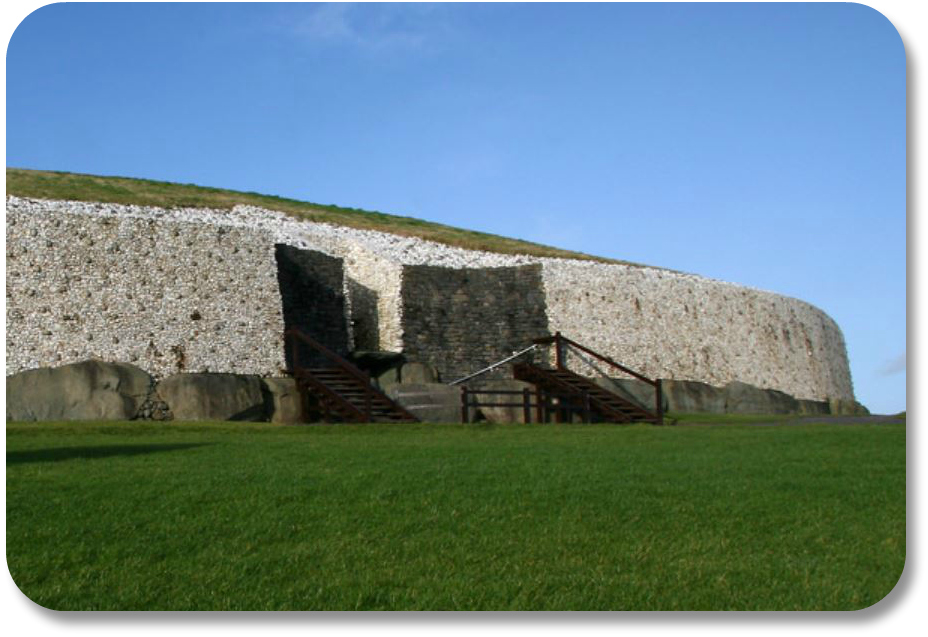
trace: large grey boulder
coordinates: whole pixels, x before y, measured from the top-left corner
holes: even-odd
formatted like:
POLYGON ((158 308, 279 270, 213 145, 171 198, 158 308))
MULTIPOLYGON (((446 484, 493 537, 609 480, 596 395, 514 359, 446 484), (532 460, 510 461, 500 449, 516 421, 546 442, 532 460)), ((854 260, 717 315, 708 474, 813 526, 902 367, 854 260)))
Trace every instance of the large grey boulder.
POLYGON ((438 383, 440 379, 437 371, 433 366, 420 362, 407 362, 400 367, 399 379, 402 384, 431 384, 438 383))
MULTIPOLYGON (((655 388, 649 384, 633 378, 617 378, 600 377, 593 379, 597 384, 620 397, 649 411, 654 412, 656 405, 655 388)), ((666 390, 662 383, 662 407, 665 412, 669 410, 669 402, 666 390)))
POLYGON ((799 403, 797 399, 780 391, 769 389, 762 389, 749 384, 738 381, 731 381, 724 389, 726 404, 725 411, 729 413, 748 414, 799 414, 799 403))
POLYGON ((271 422, 281 424, 293 424, 301 422, 302 418, 301 407, 301 398, 294 378, 266 378, 262 380, 267 393, 265 403, 270 405, 271 410, 269 416, 271 422))
POLYGON ((662 380, 663 393, 666 398, 668 411, 687 413, 725 413, 726 407, 726 395, 724 390, 701 382, 682 380, 662 380))
POLYGON ((839 399, 829 399, 829 410, 832 415, 840 415, 861 416, 870 414, 869 410, 863 405, 853 400, 839 399))
POLYGON ((394 367, 387 370, 375 377, 376 383, 381 390, 386 391, 387 388, 400 382, 399 367, 394 367))
POLYGON ((826 415, 830 414, 830 409, 828 401, 819 401, 800 399, 798 401, 798 413, 801 415, 826 415))
POLYGON ((131 364, 91 360, 51 368, 42 368, 25 371, 6 377, 6 417, 8 421, 128 420, 137 416, 140 406, 146 401, 152 386, 152 378, 148 373, 131 364))
MULTIPOLYGON (((479 411, 488 422, 495 423, 525 423, 523 402, 524 398, 523 391, 528 389, 530 404, 534 405, 536 399, 534 385, 524 381, 505 379, 488 379, 482 381, 468 384, 468 389, 478 392, 476 398, 479 403, 492 403, 491 405, 481 406, 471 412, 471 421, 476 417, 475 411, 479 411), (501 391, 520 392, 516 394, 484 394, 480 391, 501 391), (503 406, 508 403, 514 406, 503 406)), ((533 405, 530 409, 530 422, 534 422, 536 418, 536 411, 533 405)), ((459 398, 459 417, 460 415, 460 396, 459 398)))
POLYGON ((386 392, 390 387, 396 384, 434 384, 439 382, 440 378, 436 369, 432 366, 425 363, 413 361, 398 364, 394 366, 372 371, 372 376, 381 390, 386 392))
POLYGON ((161 399, 168 404, 176 420, 263 421, 267 420, 268 410, 262 390, 261 380, 258 376, 215 373, 185 373, 171 376, 158 383, 157 392, 161 399))
POLYGON ((446 422, 461 423, 461 391, 459 387, 445 385, 440 383, 420 383, 418 384, 398 384, 388 387, 385 393, 422 422, 446 422))

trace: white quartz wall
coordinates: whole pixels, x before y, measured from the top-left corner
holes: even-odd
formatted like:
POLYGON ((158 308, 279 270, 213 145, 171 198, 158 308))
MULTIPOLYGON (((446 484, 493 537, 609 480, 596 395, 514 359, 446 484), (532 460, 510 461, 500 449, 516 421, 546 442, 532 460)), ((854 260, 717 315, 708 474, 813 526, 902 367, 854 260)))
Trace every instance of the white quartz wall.
MULTIPOLYGON (((759 387, 778 389, 801 399, 854 398, 843 337, 837 325, 823 312, 802 301, 749 288, 665 270, 618 265, 560 261, 546 263, 543 272, 550 329, 601 352, 624 365, 653 378, 696 380, 720 386, 736 379, 759 387)), ((579 371, 590 368, 575 355, 570 362, 579 371)))
POLYGON ((7 205, 6 218, 6 352, 7 374, 42 366, 58 365, 92 358, 135 363, 158 378, 179 371, 215 371, 262 374, 276 373, 284 366, 282 336, 283 324, 273 244, 264 232, 176 220, 114 215, 106 208, 89 206, 81 212, 7 205))
POLYGON ((401 319, 402 306, 400 302, 402 271, 401 265, 370 252, 357 244, 347 244, 340 252, 344 259, 346 280, 348 287, 352 315, 355 330, 372 330, 377 335, 355 334, 355 340, 359 348, 392 351, 401 351, 403 347, 401 319))
POLYGON ((240 205, 231 210, 174 209, 7 198, 7 374, 38 366, 54 365, 92 357, 133 362, 158 376, 181 369, 276 374, 283 365, 282 320, 273 244, 277 242, 344 258, 348 317, 375 325, 378 349, 403 351, 401 301, 402 265, 436 265, 455 268, 483 268, 541 263, 550 333, 557 331, 651 377, 696 380, 720 386, 735 379, 807 399, 854 398, 843 338, 836 324, 824 313, 804 302, 766 292, 656 268, 498 254, 454 248, 415 238, 296 220, 281 213, 240 205))

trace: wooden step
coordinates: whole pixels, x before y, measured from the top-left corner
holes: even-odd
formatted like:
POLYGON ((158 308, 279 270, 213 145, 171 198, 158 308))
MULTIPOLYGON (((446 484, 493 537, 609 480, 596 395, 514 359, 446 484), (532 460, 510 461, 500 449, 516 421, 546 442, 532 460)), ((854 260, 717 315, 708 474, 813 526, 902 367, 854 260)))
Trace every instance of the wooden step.
POLYGON ((301 390, 315 396, 327 420, 358 422, 372 421, 377 422, 416 422, 415 418, 377 389, 361 378, 344 370, 332 368, 302 368, 295 371, 294 376, 298 379, 301 390))
POLYGON ((553 393, 568 393, 565 403, 575 407, 581 404, 583 400, 588 400, 590 411, 602 418, 623 422, 642 421, 658 422, 657 416, 624 399, 592 381, 568 370, 549 370, 525 363, 514 366, 514 374, 517 379, 526 380, 533 383, 540 388, 553 393))

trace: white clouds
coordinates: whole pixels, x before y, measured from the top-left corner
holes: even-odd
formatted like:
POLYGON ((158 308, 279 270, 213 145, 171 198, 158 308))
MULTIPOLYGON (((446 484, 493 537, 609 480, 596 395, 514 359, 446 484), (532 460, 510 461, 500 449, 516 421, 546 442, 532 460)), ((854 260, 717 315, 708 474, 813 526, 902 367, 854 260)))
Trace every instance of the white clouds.
POLYGON ((303 19, 292 24, 293 31, 314 40, 328 41, 355 41, 359 36, 350 24, 348 14, 352 6, 345 4, 319 4, 310 9, 303 19))
POLYGON ((906 372, 906 354, 904 351, 903 353, 885 364, 884 366, 879 369, 879 375, 884 376, 890 376, 906 372))
POLYGON ((416 51, 437 44, 450 28, 445 9, 428 4, 395 4, 371 3, 359 4, 327 3, 302 6, 298 13, 289 14, 285 29, 308 44, 351 47, 373 53, 416 51))

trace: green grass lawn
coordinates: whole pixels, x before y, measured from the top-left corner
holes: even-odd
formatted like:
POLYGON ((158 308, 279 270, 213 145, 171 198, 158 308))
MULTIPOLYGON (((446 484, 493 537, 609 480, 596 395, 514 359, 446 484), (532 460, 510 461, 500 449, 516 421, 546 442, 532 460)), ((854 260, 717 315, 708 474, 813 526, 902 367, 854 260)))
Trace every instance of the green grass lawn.
POLYGON ((900 578, 905 558, 905 424, 889 425, 756 427, 740 425, 693 427, 387 425, 286 427, 256 424, 7 424, 7 561, 14 580, 30 599, 52 609, 442 609, 531 610, 554 609, 861 609, 881 600, 900 578))

